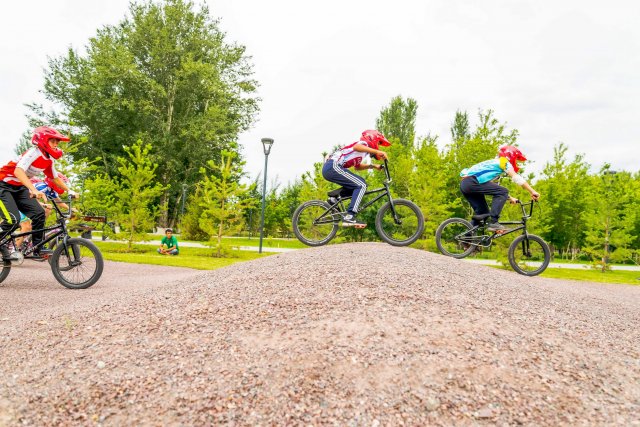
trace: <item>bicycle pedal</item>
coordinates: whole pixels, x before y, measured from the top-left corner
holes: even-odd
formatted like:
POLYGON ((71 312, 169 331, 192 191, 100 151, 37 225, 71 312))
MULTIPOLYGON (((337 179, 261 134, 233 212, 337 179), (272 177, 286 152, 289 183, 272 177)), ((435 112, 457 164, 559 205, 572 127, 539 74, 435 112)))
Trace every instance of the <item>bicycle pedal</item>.
POLYGON ((367 225, 365 224, 361 225, 354 225, 354 228, 359 229, 363 229, 367 227, 367 225))

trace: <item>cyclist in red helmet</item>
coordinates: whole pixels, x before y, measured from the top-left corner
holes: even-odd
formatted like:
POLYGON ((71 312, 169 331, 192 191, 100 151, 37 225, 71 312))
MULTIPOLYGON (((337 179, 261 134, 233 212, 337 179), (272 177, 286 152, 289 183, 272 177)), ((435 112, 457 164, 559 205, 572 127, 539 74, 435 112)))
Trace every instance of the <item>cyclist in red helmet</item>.
POLYGON ((386 139, 382 133, 376 130, 365 130, 362 134, 360 140, 344 147, 327 157, 322 172, 324 178, 343 187, 352 197, 342 224, 344 226, 353 226, 357 228, 366 228, 366 223, 357 220, 356 213, 367 188, 366 182, 364 178, 348 170, 351 166, 357 170, 376 169, 381 171, 382 165, 366 164, 362 162, 372 155, 379 160, 387 159, 388 155, 383 151, 379 150, 379 146, 391 146, 390 142, 386 139))
MULTIPOLYGON (((68 190, 67 186, 59 177, 54 165, 54 160, 59 158, 64 154, 57 146, 62 141, 67 141, 71 139, 48 126, 42 126, 35 129, 32 139, 33 146, 20 156, 0 168, 0 217, 1 221, 0 226, 3 232, 10 230, 16 222, 20 220, 20 211, 32 220, 34 229, 43 229, 45 221, 45 211, 36 198, 46 201, 46 195, 38 190, 30 179, 42 173, 48 178, 52 179, 60 188, 68 190)), ((33 242, 36 246, 43 238, 43 233, 33 234, 33 242)), ((7 247, 1 248, 1 254, 4 259, 11 259, 7 247)), ((34 252, 34 256, 42 256, 49 255, 50 251, 46 249, 34 252)))
MULTIPOLYGON (((501 232, 505 230, 504 226, 498 222, 500 214, 507 200, 514 204, 517 200, 509 195, 508 189, 493 181, 506 173, 515 183, 525 188, 534 200, 539 200, 540 194, 532 188, 518 172, 519 168, 518 162, 528 160, 516 146, 509 145, 500 147, 497 158, 485 161, 465 169, 460 173, 461 179, 460 190, 473 209, 476 215, 490 213, 489 224, 487 228, 490 231, 501 232), (492 196, 491 210, 487 204, 486 195, 492 196)), ((478 225, 476 220, 472 220, 473 226, 478 225)))

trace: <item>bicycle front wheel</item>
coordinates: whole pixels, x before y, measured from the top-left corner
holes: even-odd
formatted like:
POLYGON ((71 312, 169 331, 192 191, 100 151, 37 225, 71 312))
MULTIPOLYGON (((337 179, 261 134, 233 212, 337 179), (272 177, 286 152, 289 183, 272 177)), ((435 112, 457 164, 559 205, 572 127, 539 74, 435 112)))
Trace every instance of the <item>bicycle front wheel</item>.
POLYGON ((543 272, 548 266, 551 257, 549 248, 547 244, 541 237, 534 235, 519 235, 511 244, 508 251, 509 263, 514 270, 520 274, 527 276, 534 276, 543 272))
POLYGON ((339 224, 339 214, 337 210, 329 212, 330 204, 320 200, 313 200, 304 203, 297 208, 293 215, 292 221, 294 234, 303 243, 309 246, 320 246, 327 243, 334 238, 337 232, 339 224))
POLYGON ((51 266, 54 277, 64 286, 71 289, 85 289, 91 286, 97 282, 101 276, 104 266, 104 262, 100 251, 93 243, 85 239, 79 238, 71 238, 67 240, 66 245, 63 242, 57 246, 51 257, 51 266))
POLYGON ((2 259, 2 263, 0 273, 0 283, 1 283, 6 279, 9 274, 11 270, 11 261, 2 259))
POLYGON ((470 243, 472 237, 470 231, 473 227, 469 221, 461 218, 450 218, 440 224, 436 231, 436 245, 442 254, 459 259, 464 258, 471 254, 476 247, 470 243), (465 242, 466 238, 470 242, 465 242))
POLYGON ((376 230, 381 239, 394 246, 406 246, 411 244, 420 238, 424 230, 424 217, 419 207, 409 200, 401 199, 393 199, 393 210, 390 201, 382 206, 378 212, 375 221, 376 230))

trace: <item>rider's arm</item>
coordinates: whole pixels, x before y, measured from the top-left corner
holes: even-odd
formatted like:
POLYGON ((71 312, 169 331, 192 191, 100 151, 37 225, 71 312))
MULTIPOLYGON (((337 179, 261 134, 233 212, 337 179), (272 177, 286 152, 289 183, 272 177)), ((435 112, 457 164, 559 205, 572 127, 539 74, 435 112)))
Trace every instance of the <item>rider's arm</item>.
POLYGON ((533 189, 526 181, 522 176, 515 172, 512 168, 508 168, 506 172, 510 177, 514 183, 521 186, 527 190, 531 195, 534 200, 538 200, 540 196, 538 192, 533 189))
POLYGON ((358 170, 376 169, 380 170, 382 167, 381 165, 371 164, 360 164, 353 167, 358 170))
POLYGON ((64 189, 64 192, 69 192, 69 189, 62 179, 58 177, 57 177, 53 180, 58 187, 64 189))
POLYGON ((364 144, 357 144, 353 146, 353 150, 355 151, 362 152, 366 152, 375 155, 377 159, 381 160, 384 159, 388 159, 388 157, 386 153, 382 151, 371 148, 364 144))
POLYGON ((14 171, 14 175, 18 178, 23 185, 28 188, 33 195, 42 199, 44 199, 44 194, 36 189, 32 182, 30 181, 25 172, 22 168, 16 167, 14 171))

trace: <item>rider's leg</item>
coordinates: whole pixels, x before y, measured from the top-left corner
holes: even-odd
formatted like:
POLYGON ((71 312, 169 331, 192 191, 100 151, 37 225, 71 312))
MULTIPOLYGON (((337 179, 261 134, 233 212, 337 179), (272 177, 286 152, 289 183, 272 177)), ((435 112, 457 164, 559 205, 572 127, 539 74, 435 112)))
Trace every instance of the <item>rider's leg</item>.
MULTIPOLYGON (((21 212, 23 212, 26 216, 32 220, 32 226, 34 230, 43 230, 45 223, 45 212, 43 208, 37 200, 30 197, 29 191, 26 187, 22 187, 22 191, 21 191, 15 195, 15 200, 21 212)), ((32 240, 34 247, 43 240, 44 232, 40 231, 32 235, 32 240)))
MULTIPOLYGON (((30 232, 32 229, 31 219, 21 214, 20 227, 20 232, 23 233, 30 232)), ((16 240, 16 248, 20 247, 25 238, 26 237, 17 237, 16 240)))
MULTIPOLYGON (((13 228, 20 217, 20 213, 17 205, 14 199, 14 192, 20 189, 19 188, 3 182, 0 182, 0 228, 3 233, 8 232, 13 228)), ((5 245, 0 248, 0 252, 3 259, 10 259, 10 252, 6 245, 5 245)))
MULTIPOLYGON (((484 195, 479 190, 480 185, 475 177, 469 177, 464 179, 463 179, 460 185, 460 189, 464 197, 469 203, 474 211, 475 215, 479 215, 491 212, 490 211, 484 195)), ((480 225, 479 221, 472 219, 471 222, 474 227, 480 225)))
POLYGON ((352 191, 352 196, 351 201, 347 210, 349 214, 354 215, 357 211, 367 187, 366 182, 363 178, 342 167, 332 160, 328 160, 323 167, 323 177, 327 180, 342 186, 349 191, 352 191))

